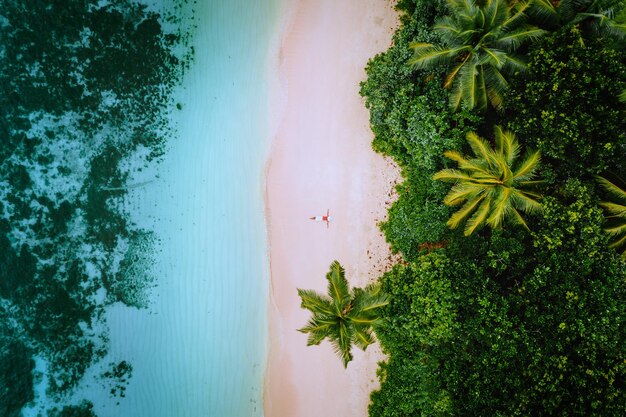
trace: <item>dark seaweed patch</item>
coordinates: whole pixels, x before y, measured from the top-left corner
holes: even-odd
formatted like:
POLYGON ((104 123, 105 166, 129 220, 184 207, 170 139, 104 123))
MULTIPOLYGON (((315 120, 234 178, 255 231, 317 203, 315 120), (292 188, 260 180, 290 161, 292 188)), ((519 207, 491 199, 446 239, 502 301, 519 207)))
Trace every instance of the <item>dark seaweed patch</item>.
MULTIPOLYGON (((15 335, 9 334, 10 330, 5 326, 0 325, 0 380, 5 381, 0 387, 0 415, 8 417, 18 417, 23 406, 33 399, 33 378, 32 371, 34 367, 34 363, 26 346, 15 335)), ((4 310, 0 315, 4 319, 6 319, 4 310)))
POLYGON ((56 407, 49 412, 48 417, 96 417, 96 415, 93 410, 93 404, 87 401, 85 401, 80 404, 76 405, 65 406, 60 410, 56 407))
POLYGON ((116 364, 114 363, 109 364, 109 369, 102 374, 102 376, 105 380, 110 382, 110 389, 109 389, 111 396, 125 398, 126 387, 132 375, 132 365, 124 360, 116 364))

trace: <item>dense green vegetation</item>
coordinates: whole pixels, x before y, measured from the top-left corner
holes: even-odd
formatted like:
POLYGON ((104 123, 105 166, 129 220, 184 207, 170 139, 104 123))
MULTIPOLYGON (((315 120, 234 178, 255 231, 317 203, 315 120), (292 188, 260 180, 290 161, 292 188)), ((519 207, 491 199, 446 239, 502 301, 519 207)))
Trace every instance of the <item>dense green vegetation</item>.
MULTIPOLYGON (((616 189, 610 190, 596 176, 601 175, 621 190, 625 189, 619 178, 625 178, 626 108, 619 98, 626 86, 626 57, 620 24, 626 4, 622 1, 506 2, 512 15, 524 8, 526 23, 546 30, 542 37, 516 49, 526 71, 509 73, 500 106, 475 106, 468 100, 455 111, 447 105, 455 93, 448 77, 467 57, 456 56, 414 69, 412 43, 448 45, 436 25, 459 20, 451 16, 462 2, 438 0, 405 0, 397 2, 403 18, 390 49, 370 61, 361 91, 370 111, 375 150, 392 157, 400 164, 405 180, 382 228, 393 250, 402 254, 404 261, 379 279, 391 302, 382 309, 382 321, 376 333, 389 359, 380 365, 381 389, 372 394, 371 417, 444 416, 620 416, 626 414, 626 263, 611 244, 624 221, 618 206, 626 202, 616 189), (522 219, 528 228, 516 227, 490 205, 481 212, 479 200, 466 215, 454 217, 449 193, 460 203, 490 196, 491 185, 503 183, 525 164, 506 164, 502 133, 496 126, 514 133, 520 147, 514 156, 535 170, 542 183, 531 183, 533 207, 522 219), (469 216, 470 233, 449 228, 469 216), (526 153, 530 149, 541 154, 541 162, 526 153), (447 175, 453 185, 433 180, 447 175), (481 219, 492 227, 474 228, 481 219)), ((492 8, 501 1, 468 1, 474 9, 492 8)), ((502 189, 491 196, 503 205, 502 189)))
POLYGON ((451 64, 452 69, 446 78, 445 87, 452 87, 453 91, 450 97, 452 108, 457 109, 462 103, 469 108, 487 109, 488 103, 497 108, 502 105, 502 95, 507 86, 506 73, 524 70, 525 64, 513 53, 524 43, 543 35, 545 31, 526 23, 526 11, 531 7, 529 2, 520 3, 516 8, 508 7, 507 0, 493 0, 486 3, 484 7, 477 2, 456 0, 449 2, 450 14, 439 19, 434 27, 445 46, 417 41, 410 44, 415 54, 409 62, 417 68, 431 68, 445 64, 451 64))
POLYGON ((310 290, 299 289, 298 293, 302 301, 301 307, 311 311, 312 316, 307 325, 298 331, 308 334, 307 346, 319 345, 324 339, 328 339, 346 367, 353 358, 351 350, 353 344, 364 351, 370 344, 374 343, 373 330, 380 322, 380 309, 388 304, 388 297, 380 289, 380 285, 375 283, 363 288, 354 288, 350 290, 343 267, 335 260, 331 265, 326 277, 328 284, 327 295, 310 290))
MULTIPOLYGON (((49 401, 60 404, 69 397, 87 369, 107 353, 107 329, 103 315, 104 307, 118 301, 137 308, 145 305, 146 289, 152 286, 147 257, 154 240, 152 234, 131 224, 122 203, 131 175, 162 154, 169 135, 166 114, 174 108, 172 94, 191 55, 174 9, 171 16, 161 16, 135 0, 88 0, 25 2, 18 0, 0 0, 0 203, 0 416, 17 416, 24 405, 33 400, 33 357, 45 362, 49 401), (141 161, 134 167, 130 160, 141 161)), ((89 404, 48 411, 55 416, 94 416, 89 404)), ((111 394, 124 393, 121 387, 111 394)))
POLYGON ((501 117, 507 121, 507 126, 518 134, 531 147, 540 151, 545 161, 543 177, 554 182, 562 182, 568 178, 589 174, 598 174, 608 170, 614 172, 624 172, 626 147, 626 119, 624 115, 624 105, 619 102, 619 93, 623 90, 626 77, 626 54, 624 50, 605 46, 608 41, 603 38, 585 37, 577 26, 566 26, 562 30, 542 39, 527 53, 528 70, 524 76, 512 81, 508 99, 504 102, 505 114, 501 117))

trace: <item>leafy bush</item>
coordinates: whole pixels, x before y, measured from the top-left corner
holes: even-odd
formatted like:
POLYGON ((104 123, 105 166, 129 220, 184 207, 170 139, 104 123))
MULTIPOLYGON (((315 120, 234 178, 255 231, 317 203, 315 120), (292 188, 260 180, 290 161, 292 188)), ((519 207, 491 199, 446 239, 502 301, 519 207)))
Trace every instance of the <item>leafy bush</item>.
POLYGON ((454 279, 465 273, 474 274, 474 268, 465 269, 458 263, 451 260, 442 253, 432 253, 421 257, 416 263, 406 266, 397 265, 392 270, 381 277, 384 291, 391 296, 391 303, 384 309, 383 317, 386 323, 377 333, 384 351, 390 355, 390 361, 382 366, 379 372, 382 382, 380 391, 373 393, 370 415, 377 417, 389 417, 415 415, 444 415, 451 411, 452 404, 439 376, 443 366, 437 355, 450 348, 454 337, 458 330, 458 295, 454 289, 454 279))
POLYGON ((420 254, 420 246, 429 242, 441 242, 450 232, 446 222, 450 215, 450 209, 441 203, 446 191, 445 185, 431 180, 430 177, 418 176, 412 176, 396 187, 399 197, 393 204, 388 211, 388 220, 380 225, 393 251, 401 253, 406 260, 413 260, 420 254))
POLYGON ((528 56, 528 70, 525 75, 512 83, 505 105, 510 128, 526 139, 529 146, 540 151, 545 161, 551 164, 552 175, 546 175, 560 181, 586 173, 600 173, 607 169, 621 172, 625 169, 623 156, 626 149, 626 120, 618 96, 626 85, 626 54, 604 46, 602 39, 584 39, 576 27, 570 27, 559 33, 545 38, 531 50, 528 56))

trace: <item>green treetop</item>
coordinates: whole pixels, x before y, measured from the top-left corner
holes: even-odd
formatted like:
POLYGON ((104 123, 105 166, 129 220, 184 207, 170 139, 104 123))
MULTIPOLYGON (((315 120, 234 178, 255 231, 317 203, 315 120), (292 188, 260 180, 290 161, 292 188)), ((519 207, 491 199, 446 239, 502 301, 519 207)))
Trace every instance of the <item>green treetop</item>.
POLYGON ((444 169, 434 174, 433 179, 456 183, 443 200, 446 205, 454 206, 464 203, 462 207, 450 217, 447 224, 452 228, 456 228, 462 222, 469 217, 463 233, 468 236, 485 224, 495 229, 501 227, 505 217, 527 228, 526 224, 518 210, 531 213, 540 210, 541 206, 537 201, 539 194, 521 189, 539 181, 532 181, 540 159, 539 152, 530 153, 518 163, 520 147, 513 132, 506 132, 496 125, 495 130, 496 149, 494 149, 475 133, 467 133, 467 140, 475 155, 475 158, 468 158, 455 151, 448 151, 444 153, 446 157, 458 163, 459 169, 444 169))
POLYGON ((311 290, 298 289, 298 293, 302 300, 301 307, 312 311, 312 316, 307 325, 298 331, 309 334, 307 345, 318 345, 326 338, 331 342, 337 354, 341 357, 344 367, 352 360, 351 348, 353 344, 364 350, 374 342, 372 327, 378 325, 380 308, 388 304, 388 297, 381 292, 379 284, 373 284, 363 288, 355 288, 350 290, 343 267, 336 260, 330 265, 330 269, 326 276, 328 283, 328 294, 324 295, 311 290))
POLYGON ((455 110, 463 103, 469 108, 476 108, 486 110, 489 102, 494 108, 500 108, 502 103, 502 95, 508 84, 503 72, 516 70, 520 71, 525 69, 525 63, 512 53, 524 43, 541 36, 546 32, 536 27, 526 24, 526 12, 530 5, 529 1, 518 1, 511 5, 505 0, 487 0, 481 3, 474 0, 447 0, 452 14, 439 20, 434 28, 441 36, 443 47, 429 43, 415 42, 410 45, 415 54, 409 63, 420 69, 436 67, 445 64, 454 64, 445 82, 445 86, 454 88, 449 101, 455 110))

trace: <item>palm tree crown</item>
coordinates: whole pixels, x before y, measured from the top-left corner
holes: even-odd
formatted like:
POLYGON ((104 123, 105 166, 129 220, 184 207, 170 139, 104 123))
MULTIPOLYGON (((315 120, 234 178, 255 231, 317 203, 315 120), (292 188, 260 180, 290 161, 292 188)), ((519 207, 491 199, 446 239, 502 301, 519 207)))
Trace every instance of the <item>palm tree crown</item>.
POLYGON ((302 300, 301 307, 312 311, 312 316, 307 325, 298 331, 309 334, 306 346, 319 345, 323 339, 328 338, 337 354, 341 357, 344 367, 352 360, 351 347, 353 343, 364 351, 374 340, 372 328, 378 324, 380 320, 378 315, 381 308, 389 303, 388 297, 382 293, 378 284, 373 284, 363 288, 354 288, 351 292, 343 268, 339 262, 335 261, 330 265, 330 269, 326 276, 328 283, 328 295, 321 294, 311 290, 298 289, 298 293, 302 300))
POLYGON ((441 36, 444 46, 417 42, 410 44, 415 54, 409 62, 417 68, 430 68, 443 64, 454 63, 454 67, 447 77, 445 87, 453 86, 451 97, 451 106, 456 110, 462 102, 470 108, 486 109, 489 102, 496 108, 501 108, 502 95, 508 84, 503 74, 504 71, 525 69, 525 63, 512 54, 523 43, 543 35, 545 31, 526 24, 525 12, 530 5, 530 1, 518 1, 511 7, 506 0, 486 0, 480 4, 475 0, 447 0, 453 15, 440 19, 434 28, 441 36))
POLYGON ((526 224, 518 210, 531 213, 542 209, 537 200, 540 196, 535 193, 520 189, 542 181, 532 181, 540 159, 539 152, 530 153, 521 162, 517 162, 520 147, 513 133, 503 131, 496 125, 495 130, 496 149, 492 148, 486 141, 474 133, 468 133, 467 140, 475 155, 475 158, 468 158, 455 151, 448 151, 443 155, 458 163, 458 169, 443 169, 434 175, 432 179, 456 183, 443 200, 446 205, 454 206, 464 203, 462 207, 450 217, 447 223, 451 228, 455 228, 467 218, 464 233, 467 237, 484 224, 488 224, 492 228, 500 228, 505 217, 527 228, 526 224))
POLYGON ((598 181, 605 190, 616 199, 617 202, 601 202, 600 205, 605 209, 608 214, 606 217, 609 222, 609 226, 605 230, 613 239, 610 246, 620 250, 623 257, 626 257, 626 191, 616 185, 612 182, 602 177, 597 177, 598 181))

